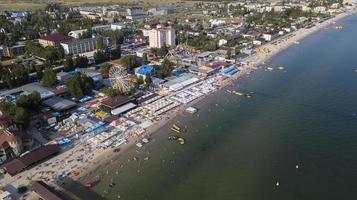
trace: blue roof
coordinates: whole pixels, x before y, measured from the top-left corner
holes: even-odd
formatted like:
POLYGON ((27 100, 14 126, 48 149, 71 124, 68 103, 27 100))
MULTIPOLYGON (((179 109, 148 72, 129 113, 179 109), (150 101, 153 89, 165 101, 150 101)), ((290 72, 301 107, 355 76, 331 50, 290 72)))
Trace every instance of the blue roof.
POLYGON ((174 71, 173 74, 174 76, 179 77, 183 75, 185 73, 182 71, 174 71))
POLYGON ((139 69, 137 73, 141 75, 147 75, 151 73, 153 71, 154 67, 149 65, 142 65, 140 69, 139 69))

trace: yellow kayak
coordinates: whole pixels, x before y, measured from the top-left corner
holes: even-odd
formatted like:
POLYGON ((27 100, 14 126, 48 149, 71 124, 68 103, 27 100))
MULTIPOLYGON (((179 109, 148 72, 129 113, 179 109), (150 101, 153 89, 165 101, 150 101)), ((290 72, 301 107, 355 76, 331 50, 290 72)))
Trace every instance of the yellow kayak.
POLYGON ((171 130, 177 133, 180 133, 180 131, 174 128, 171 128, 171 130))
POLYGON ((185 144, 185 140, 182 138, 178 138, 178 143, 182 145, 185 144))
POLYGON ((175 124, 173 124, 173 128, 179 131, 180 131, 181 128, 179 127, 175 124))

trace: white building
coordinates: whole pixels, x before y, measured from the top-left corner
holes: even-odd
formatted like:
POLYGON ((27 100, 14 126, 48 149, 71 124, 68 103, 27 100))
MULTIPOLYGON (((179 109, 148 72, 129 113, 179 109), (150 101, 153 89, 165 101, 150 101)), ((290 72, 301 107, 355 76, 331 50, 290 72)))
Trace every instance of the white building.
POLYGON ((85 39, 81 39, 69 41, 70 42, 61 43, 61 45, 63 48, 66 55, 77 55, 79 54, 88 52, 93 51, 97 48, 97 38, 89 38, 85 39))
POLYGON ((209 20, 210 26, 211 27, 217 27, 221 26, 226 25, 226 21, 224 20, 211 19, 209 20))
POLYGON ((117 22, 119 23, 112 23, 111 26, 111 30, 120 30, 127 27, 125 26, 127 25, 117 22))
POLYGON ((262 45, 262 41, 258 40, 254 40, 253 43, 253 45, 257 45, 258 46, 262 45))
POLYGON ((113 24, 99 25, 92 27, 92 30, 97 31, 103 31, 116 30, 120 30, 126 27, 125 26, 125 25, 121 23, 111 23, 113 24))
POLYGON ((312 10, 316 13, 326 13, 327 11, 326 7, 320 6, 316 7, 312 10))
POLYGON ((225 39, 220 39, 218 42, 218 46, 222 46, 226 44, 227 44, 228 41, 225 39))
POLYGON ((149 46, 152 48, 160 48, 165 45, 173 47, 177 46, 176 45, 176 38, 175 29, 171 27, 160 27, 150 30, 149 35, 149 46))
POLYGON ((262 38, 267 41, 271 41, 272 39, 272 35, 270 34, 264 34, 263 33, 262 38))
POLYGON ((67 34, 70 36, 77 39, 81 37, 84 33, 85 32, 89 30, 85 29, 80 29, 82 30, 77 30, 71 31, 67 34))

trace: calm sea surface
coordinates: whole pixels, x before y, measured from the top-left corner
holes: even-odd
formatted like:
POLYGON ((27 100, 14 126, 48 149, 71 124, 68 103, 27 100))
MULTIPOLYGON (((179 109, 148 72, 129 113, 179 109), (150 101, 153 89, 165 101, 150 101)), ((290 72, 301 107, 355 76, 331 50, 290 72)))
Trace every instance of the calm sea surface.
MULTIPOLYGON (((268 65, 274 66, 281 65, 285 67, 284 71, 267 71, 260 69, 249 77, 242 78, 233 85, 212 95, 195 106, 200 110, 196 115, 181 114, 154 136, 153 141, 138 152, 134 150, 125 155, 120 155, 118 160, 96 172, 102 179, 92 190, 81 189, 78 184, 71 187, 72 192, 82 199, 101 199, 150 200, 259 200, 282 199, 286 200, 301 199, 357 199, 357 71, 357 16, 351 16, 339 22, 345 27, 339 31, 332 28, 325 29, 301 41, 300 45, 295 45, 275 57, 268 65), (184 146, 167 140, 167 136, 174 135, 170 128, 173 122, 188 129, 182 135, 187 141, 184 146), (254 92, 251 99, 226 93, 226 89, 244 92, 254 92), (115 187, 109 187, 110 182, 115 182, 115 187), (131 160, 135 155, 139 161, 131 160), (277 180, 281 186, 276 187, 277 180), (299 169, 294 168, 299 164, 299 169)), ((94 175, 85 178, 84 182, 94 179, 94 175)))

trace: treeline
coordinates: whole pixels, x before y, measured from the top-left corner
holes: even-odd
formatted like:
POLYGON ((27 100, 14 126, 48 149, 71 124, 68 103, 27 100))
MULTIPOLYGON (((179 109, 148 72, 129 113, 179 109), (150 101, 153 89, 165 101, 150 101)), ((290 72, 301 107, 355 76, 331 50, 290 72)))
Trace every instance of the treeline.
POLYGON ((39 112, 41 108, 41 97, 39 93, 35 91, 28 95, 22 95, 18 98, 17 99, 15 103, 12 103, 4 99, 4 100, 0 101, 0 110, 3 114, 4 113, 10 117, 12 121, 16 124, 21 128, 26 128, 29 124, 32 114, 35 113, 39 112))
POLYGON ((36 43, 32 41, 27 41, 26 43, 27 53, 44 59, 50 64, 54 64, 55 62, 60 60, 64 58, 64 51, 62 47, 53 47, 49 46, 47 47, 43 47, 38 43, 36 43))
POLYGON ((217 42, 216 40, 211 38, 204 34, 200 34, 199 36, 192 36, 188 37, 188 42, 187 40, 188 45, 189 45, 196 48, 206 51, 213 51, 217 50, 217 42))
POLYGON ((269 26, 278 27, 290 27, 291 23, 293 22, 300 17, 306 17, 308 18, 313 16, 316 15, 315 13, 302 11, 302 9, 300 8, 291 8, 285 10, 281 12, 273 12, 275 11, 260 13, 255 13, 255 14, 248 17, 247 18, 247 22, 251 25, 260 25, 264 27, 269 26))

